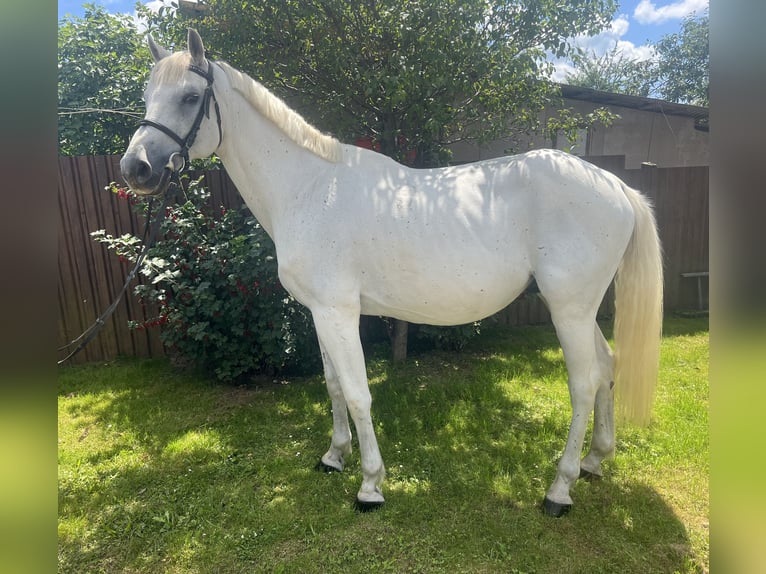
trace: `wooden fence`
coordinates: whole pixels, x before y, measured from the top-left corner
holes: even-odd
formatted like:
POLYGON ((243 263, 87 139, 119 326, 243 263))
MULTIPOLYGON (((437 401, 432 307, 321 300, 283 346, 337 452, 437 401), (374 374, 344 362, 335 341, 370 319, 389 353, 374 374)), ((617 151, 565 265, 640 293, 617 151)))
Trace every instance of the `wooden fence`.
MULTIPOLYGON (((119 170, 119 156, 87 156, 83 157, 59 157, 58 299, 59 304, 58 325, 58 345, 66 345, 86 329, 108 307, 119 292, 132 265, 121 261, 103 245, 94 241, 90 236, 91 232, 101 229, 114 236, 130 233, 139 236, 143 233, 143 218, 135 214, 128 201, 104 190, 111 182, 122 181, 119 170)), ((153 310, 144 308, 132 294, 134 285, 144 280, 139 276, 99 334, 71 361, 79 363, 111 359, 121 355, 147 357, 164 356, 164 351, 157 329, 133 330, 127 328, 128 321, 144 322, 153 315, 153 310)), ((225 171, 213 170, 205 173, 212 204, 233 207, 244 204, 225 171)))
MULTIPOLYGON (((58 342, 64 345, 79 335, 107 308, 121 288, 130 267, 92 239, 89 233, 101 229, 114 236, 129 233, 141 236, 144 222, 132 210, 128 202, 104 190, 112 181, 121 181, 118 156, 59 157, 59 204, 58 293, 59 307, 58 342)), ((708 271, 708 167, 670 168, 644 167, 638 170, 625 170, 623 156, 601 156, 587 159, 619 176, 630 185, 644 192, 654 201, 665 260, 665 311, 698 308, 698 286, 695 280, 681 277, 683 273, 708 271)), ((151 317, 152 310, 143 308, 133 295, 132 287, 100 333, 73 361, 78 363, 108 360, 120 355, 139 356, 164 356, 157 330, 131 330, 127 328, 128 320, 142 322, 151 317)), ((495 316, 499 322, 511 325, 549 322, 550 317, 544 305, 536 296, 524 296, 495 316)), ((231 208, 244 204, 225 171, 205 171, 212 204, 231 208)), ((609 292, 601 309, 602 316, 613 313, 613 297, 609 292)), ((707 282, 702 297, 707 298, 707 282)))

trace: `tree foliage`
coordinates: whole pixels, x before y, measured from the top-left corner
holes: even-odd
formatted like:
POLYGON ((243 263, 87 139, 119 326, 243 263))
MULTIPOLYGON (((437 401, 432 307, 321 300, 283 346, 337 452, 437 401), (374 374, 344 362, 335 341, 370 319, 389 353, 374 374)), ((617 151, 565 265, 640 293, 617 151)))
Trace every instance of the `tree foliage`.
POLYGON ((657 91, 662 98, 670 101, 705 106, 709 106, 709 17, 707 13, 700 17, 693 14, 684 19, 679 33, 665 35, 655 46, 658 56, 658 82, 657 91))
POLYGON ((60 22, 58 30, 58 119, 59 153, 66 155, 109 154, 124 152, 137 121, 143 114, 143 90, 148 76, 151 59, 143 38, 138 32, 132 17, 108 14, 102 6, 86 5, 83 18, 68 18, 60 22))
POLYGON ((497 137, 529 132, 538 128, 538 112, 552 100, 557 88, 545 79, 551 71, 545 55, 547 50, 565 56, 572 48, 568 40, 576 35, 596 33, 607 25, 615 7, 613 0, 527 0, 508 2, 465 0, 391 0, 359 2, 355 0, 280 0, 269 2, 246 0, 209 0, 210 12, 201 18, 145 13, 150 25, 166 41, 182 45, 186 27, 192 25, 199 30, 211 50, 280 94, 315 124, 350 142, 362 136, 375 141, 386 155, 421 166, 444 165, 448 160, 447 145, 466 139, 489 140, 497 137))
POLYGON ((638 60, 629 56, 615 43, 613 48, 601 56, 597 55, 595 51, 580 50, 571 57, 575 67, 575 72, 567 72, 565 80, 569 85, 586 87, 602 91, 645 97, 649 97, 656 82, 656 64, 650 60, 638 60))

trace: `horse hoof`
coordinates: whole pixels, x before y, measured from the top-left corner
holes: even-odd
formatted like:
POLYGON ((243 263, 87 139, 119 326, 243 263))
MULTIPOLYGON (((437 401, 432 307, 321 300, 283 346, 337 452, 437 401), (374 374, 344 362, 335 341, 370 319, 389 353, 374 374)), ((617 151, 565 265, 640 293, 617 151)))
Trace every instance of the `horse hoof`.
POLYGON ((581 468, 579 476, 580 479, 584 479, 585 481, 590 482, 601 480, 602 476, 599 474, 593 473, 582 468, 581 468))
POLYGON ((316 471, 321 471, 328 474, 335 472, 342 472, 342 469, 329 465, 325 463, 321 459, 314 467, 316 471))
POLYGON ((563 516, 568 513, 572 506, 571 504, 564 504, 555 502, 546 497, 545 498, 542 505, 543 509, 546 515, 556 518, 559 518, 563 516))
POLYGON ((357 512, 362 513, 366 513, 378 510, 384 505, 384 501, 363 501, 357 498, 354 505, 357 512))

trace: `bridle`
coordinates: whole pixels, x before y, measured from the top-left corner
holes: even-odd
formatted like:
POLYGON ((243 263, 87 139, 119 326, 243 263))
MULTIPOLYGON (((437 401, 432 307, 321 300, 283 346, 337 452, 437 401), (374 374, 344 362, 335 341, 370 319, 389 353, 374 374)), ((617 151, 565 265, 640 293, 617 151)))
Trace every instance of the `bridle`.
POLYGON ((138 127, 145 126, 155 128, 171 138, 180 145, 180 150, 170 156, 167 164, 164 169, 155 196, 164 193, 172 177, 176 175, 185 168, 189 161, 189 151, 195 141, 202 122, 204 118, 210 118, 210 102, 214 103, 219 138, 218 147, 222 141, 222 131, 220 109, 213 88, 214 77, 213 72, 213 61, 207 60, 207 71, 194 64, 189 65, 188 70, 201 76, 208 82, 203 94, 201 103, 194 121, 189 131, 185 137, 181 137, 174 131, 161 123, 147 119, 143 119, 138 122, 138 127), (183 161, 177 168, 174 159, 177 153, 183 161))
POLYGON ((143 248, 137 257, 135 265, 128 275, 120 292, 110 306, 96 320, 93 324, 74 340, 59 349, 61 351, 77 345, 66 357, 58 361, 58 365, 64 363, 82 350, 97 334, 105 324, 106 319, 112 315, 143 263, 149 249, 153 244, 158 234, 166 211, 175 193, 166 193, 171 183, 181 189, 179 174, 189 162, 189 151, 195 140, 203 120, 210 117, 210 102, 214 102, 219 138, 218 147, 222 142, 222 133, 220 109, 213 90, 213 61, 207 60, 208 66, 206 71, 192 63, 188 69, 206 79, 207 83, 203 98, 193 124, 185 137, 181 137, 168 127, 152 120, 143 119, 138 122, 139 127, 146 126, 155 128, 172 138, 180 146, 180 150, 171 154, 155 191, 151 196, 164 195, 164 201, 151 222, 152 198, 148 207, 145 230, 143 236, 143 248), (180 156, 183 162, 176 167, 174 156, 180 156))

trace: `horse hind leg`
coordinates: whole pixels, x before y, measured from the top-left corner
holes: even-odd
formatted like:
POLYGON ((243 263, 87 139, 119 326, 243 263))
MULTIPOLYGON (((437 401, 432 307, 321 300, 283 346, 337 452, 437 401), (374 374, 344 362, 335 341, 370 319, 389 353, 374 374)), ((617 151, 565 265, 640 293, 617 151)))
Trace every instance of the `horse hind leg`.
POLYGON ((342 471, 345 463, 345 457, 351 454, 352 449, 351 442, 352 437, 348 417, 347 404, 341 387, 339 378, 331 359, 320 342, 320 346, 327 388, 332 402, 333 429, 330 447, 317 464, 315 469, 327 472, 342 471))
POLYGON ((614 360, 612 352, 599 327, 595 324, 596 351, 599 369, 601 374, 595 401, 593 433, 589 452, 581 462, 580 477, 590 480, 599 478, 603 475, 600 466, 603 460, 613 455, 615 446, 614 405, 614 360))
POLYGON ((547 492, 543 504, 543 509, 549 516, 560 517, 569 511, 572 505, 570 490, 580 476, 580 459, 588 423, 593 410, 601 376, 594 337, 595 310, 586 317, 578 314, 571 314, 553 307, 551 313, 558 337, 563 350, 568 372, 568 382, 572 412, 572 416, 566 446, 558 465, 556 477, 547 492))

